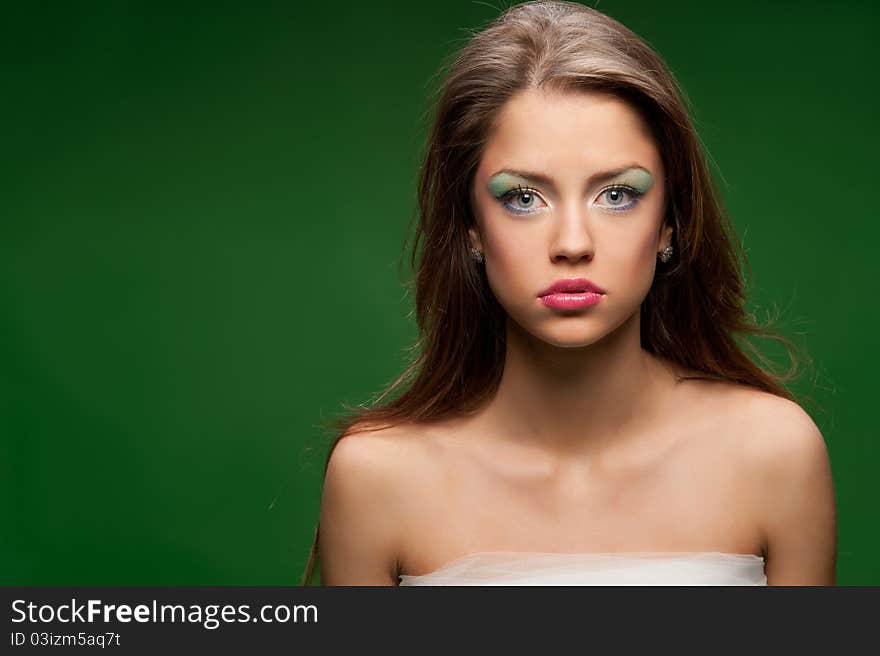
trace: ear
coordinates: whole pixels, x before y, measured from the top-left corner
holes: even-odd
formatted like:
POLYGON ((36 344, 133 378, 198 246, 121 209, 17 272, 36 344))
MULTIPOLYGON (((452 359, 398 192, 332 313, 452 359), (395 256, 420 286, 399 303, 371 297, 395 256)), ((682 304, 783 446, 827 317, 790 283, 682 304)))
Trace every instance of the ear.
POLYGON ((481 251, 483 250, 482 243, 478 230, 474 227, 470 227, 468 231, 469 238, 471 245, 481 251))
POLYGON ((671 244, 672 242, 673 227, 665 223, 661 229, 660 239, 659 244, 659 249, 661 251, 671 244))

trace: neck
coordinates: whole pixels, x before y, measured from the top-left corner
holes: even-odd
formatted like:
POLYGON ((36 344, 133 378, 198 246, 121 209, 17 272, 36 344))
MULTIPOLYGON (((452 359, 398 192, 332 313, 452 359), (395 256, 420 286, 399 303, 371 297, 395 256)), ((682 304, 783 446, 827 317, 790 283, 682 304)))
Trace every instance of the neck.
POLYGON ((505 365, 498 390, 489 405, 485 418, 504 435, 517 439, 538 442, 556 451, 596 452, 648 426, 661 394, 672 379, 658 359, 641 348, 638 311, 620 327, 594 344, 576 348, 558 347, 536 338, 508 319, 505 365))

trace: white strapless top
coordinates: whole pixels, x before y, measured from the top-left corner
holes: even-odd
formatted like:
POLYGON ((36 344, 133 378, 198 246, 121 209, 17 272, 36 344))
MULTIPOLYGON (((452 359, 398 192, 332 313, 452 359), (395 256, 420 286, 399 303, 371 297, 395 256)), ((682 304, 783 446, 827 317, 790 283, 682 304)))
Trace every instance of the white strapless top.
POLYGON ((572 553, 488 551, 469 554, 453 560, 426 575, 401 575, 399 586, 423 586, 442 585, 465 586, 590 585, 744 586, 767 585, 763 558, 753 554, 740 554, 717 552, 636 552, 572 553))

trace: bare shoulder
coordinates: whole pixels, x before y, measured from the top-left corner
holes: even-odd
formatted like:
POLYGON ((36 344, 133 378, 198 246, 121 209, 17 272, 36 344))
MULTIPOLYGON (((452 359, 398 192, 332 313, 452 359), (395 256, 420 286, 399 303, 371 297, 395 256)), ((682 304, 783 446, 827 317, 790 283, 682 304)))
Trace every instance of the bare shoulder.
POLYGON ((424 458, 424 442, 413 428, 405 426, 379 427, 358 424, 348 431, 334 446, 326 470, 321 501, 319 551, 322 581, 326 585, 396 585, 405 516, 413 511, 421 462, 424 458))
POLYGON ((744 430, 740 434, 746 454, 762 475, 795 475, 800 468, 820 466, 828 460, 826 445, 822 433, 810 415, 796 402, 766 392, 755 390, 741 390, 737 392, 739 400, 737 405, 744 430))
POLYGON ((701 415, 712 429, 710 436, 714 444, 722 446, 725 456, 739 463, 744 469, 744 473, 765 481, 812 473, 828 465, 828 455, 823 435, 811 417, 798 403, 764 391, 730 383, 709 382, 691 399, 693 407, 703 408, 694 414, 697 421, 701 415))
POLYGON ((727 436, 738 452, 750 458, 754 464, 772 465, 793 451, 805 457, 824 451, 825 444, 822 434, 811 417, 798 403, 765 391, 728 382, 700 379, 677 404, 685 409, 688 421, 712 427, 711 439, 727 436))
POLYGON ((360 423, 353 426, 335 445, 328 464, 327 477, 354 479, 372 488, 393 486, 413 476, 413 470, 419 468, 429 455, 432 444, 424 427, 413 424, 403 424, 391 426, 382 426, 360 423))
POLYGON ((744 467, 743 471, 753 506, 754 515, 763 535, 766 560, 765 570, 770 584, 831 585, 835 579, 837 538, 836 511, 831 464, 824 436, 809 414, 796 402, 761 391, 738 391, 737 413, 741 418, 734 426, 744 467))
POLYGON ((368 477, 375 474, 389 473, 394 470, 394 459, 401 455, 405 438, 399 426, 377 426, 360 423, 353 426, 335 444, 328 463, 328 477, 332 471, 337 475, 341 473, 358 476, 364 475, 368 477))

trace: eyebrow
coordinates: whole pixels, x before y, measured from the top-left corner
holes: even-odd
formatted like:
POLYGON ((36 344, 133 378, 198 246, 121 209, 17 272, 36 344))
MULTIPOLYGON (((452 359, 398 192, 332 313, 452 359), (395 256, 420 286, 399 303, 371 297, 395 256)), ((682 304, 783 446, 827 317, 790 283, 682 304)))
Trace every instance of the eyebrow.
MULTIPOLYGON (((647 168, 638 163, 634 162, 620 167, 604 171, 597 172, 590 176, 587 180, 590 185, 616 177, 633 169, 638 169, 644 171, 650 175, 652 174, 647 168)), ((503 169, 491 175, 490 179, 501 174, 507 174, 543 184, 553 187, 553 182, 550 177, 542 173, 511 169, 503 169)))

